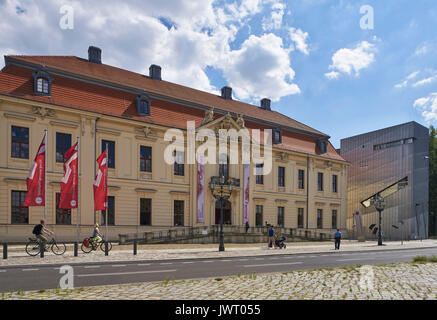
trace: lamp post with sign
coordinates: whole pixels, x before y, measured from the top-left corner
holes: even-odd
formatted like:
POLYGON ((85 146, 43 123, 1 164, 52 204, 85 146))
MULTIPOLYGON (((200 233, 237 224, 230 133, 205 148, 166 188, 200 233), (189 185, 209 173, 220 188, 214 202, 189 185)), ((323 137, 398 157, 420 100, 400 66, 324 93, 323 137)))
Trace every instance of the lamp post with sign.
POLYGON ((223 222, 223 200, 228 200, 231 196, 232 192, 235 187, 239 186, 239 179, 231 178, 226 179, 223 175, 219 177, 217 176, 212 176, 209 185, 211 191, 214 198, 220 201, 220 223, 219 246, 219 251, 225 251, 224 245, 223 222))

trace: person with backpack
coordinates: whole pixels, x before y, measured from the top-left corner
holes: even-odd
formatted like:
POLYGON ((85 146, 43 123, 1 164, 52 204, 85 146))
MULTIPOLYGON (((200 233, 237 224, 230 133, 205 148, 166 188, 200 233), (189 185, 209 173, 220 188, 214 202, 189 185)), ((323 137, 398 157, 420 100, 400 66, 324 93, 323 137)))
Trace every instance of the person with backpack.
POLYGON ((339 229, 338 228, 334 235, 335 243, 335 250, 339 250, 340 248, 341 237, 341 233, 339 229))
POLYGON ((47 238, 43 235, 43 233, 47 235, 54 235, 54 232, 46 228, 45 227, 45 222, 43 218, 41 221, 40 219, 40 224, 35 225, 33 230, 32 232, 36 237, 39 241, 41 245, 44 249, 46 251, 48 251, 46 247, 47 242, 48 242, 47 238))

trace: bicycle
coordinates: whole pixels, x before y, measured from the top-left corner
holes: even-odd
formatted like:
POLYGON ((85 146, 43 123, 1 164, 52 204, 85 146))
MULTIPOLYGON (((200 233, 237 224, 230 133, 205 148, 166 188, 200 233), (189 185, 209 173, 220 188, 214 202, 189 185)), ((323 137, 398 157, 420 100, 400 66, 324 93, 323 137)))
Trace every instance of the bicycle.
POLYGON ((42 247, 40 242, 38 239, 29 237, 29 241, 26 245, 25 250, 28 255, 33 256, 40 254, 41 250, 42 249, 48 251, 50 250, 56 255, 62 255, 66 252, 66 247, 65 243, 61 242, 57 242, 53 236, 51 240, 51 241, 46 244, 49 249, 47 250, 45 248, 40 248, 42 247))
POLYGON ((85 253, 89 253, 94 250, 94 251, 98 249, 98 246, 104 253, 105 251, 105 243, 108 243, 108 253, 112 248, 112 243, 108 241, 106 242, 103 238, 102 241, 100 243, 94 244, 93 243, 91 239, 92 238, 85 238, 82 243, 81 248, 81 250, 85 253))

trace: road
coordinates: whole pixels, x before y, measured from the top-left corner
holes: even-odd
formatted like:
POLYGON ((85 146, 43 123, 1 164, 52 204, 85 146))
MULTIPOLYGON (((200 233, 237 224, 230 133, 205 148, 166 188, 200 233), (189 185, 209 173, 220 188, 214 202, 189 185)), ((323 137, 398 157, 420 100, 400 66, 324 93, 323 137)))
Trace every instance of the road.
MULTIPOLYGON (((176 260, 115 262, 72 264, 74 275, 74 288, 82 287, 155 281, 163 281, 168 277, 175 280, 211 277, 218 277, 250 273, 282 272, 287 271, 358 265, 373 265, 400 262, 407 262, 412 261, 413 257, 420 255, 437 255, 437 248, 428 248, 424 249, 410 249, 374 251, 316 253, 281 255, 271 255, 247 257, 212 258, 206 259, 184 259, 176 260)), ((33 265, 0 267, 0 292, 52 289, 59 287, 60 279, 65 275, 60 273, 61 264, 56 265, 33 265)))

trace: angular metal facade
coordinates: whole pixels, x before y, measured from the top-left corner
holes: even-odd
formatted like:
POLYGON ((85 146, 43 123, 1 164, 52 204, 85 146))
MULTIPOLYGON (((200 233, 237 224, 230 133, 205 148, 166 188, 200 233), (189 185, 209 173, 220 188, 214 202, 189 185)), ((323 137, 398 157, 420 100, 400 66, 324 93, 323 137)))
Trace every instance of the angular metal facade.
POLYGON ((378 225, 378 213, 374 207, 364 208, 360 202, 399 180, 408 176, 408 186, 385 199, 385 209, 382 213, 382 229, 385 240, 418 239, 428 237, 428 198, 429 162, 427 158, 429 150, 429 133, 427 128, 415 122, 410 122, 403 124, 359 135, 347 138, 341 140, 341 156, 352 164, 348 169, 347 228, 352 236, 356 237, 357 233, 355 229, 353 215, 356 210, 361 210, 362 218, 366 239, 377 239, 369 228, 372 223, 378 225))

